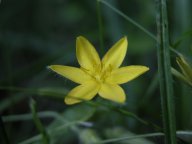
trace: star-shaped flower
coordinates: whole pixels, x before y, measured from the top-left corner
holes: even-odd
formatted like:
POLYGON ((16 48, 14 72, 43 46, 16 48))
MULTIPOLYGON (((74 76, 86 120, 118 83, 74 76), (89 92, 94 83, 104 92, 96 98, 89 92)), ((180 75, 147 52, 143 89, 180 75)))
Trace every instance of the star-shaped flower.
POLYGON ((149 70, 149 67, 137 65, 127 66, 119 68, 123 61, 125 57, 127 49, 128 42, 126 37, 121 38, 116 44, 112 46, 101 60, 94 46, 85 38, 79 35, 76 40, 76 53, 77 59, 80 65, 80 68, 72 67, 71 66, 53 65, 49 66, 50 69, 59 74, 79 84, 80 85, 71 90, 67 95, 64 100, 66 104, 73 104, 78 103, 85 100, 90 100, 95 97, 97 93, 103 98, 116 102, 120 103, 124 103, 126 99, 126 96, 124 91, 119 85, 127 82, 137 77, 145 72, 149 70))

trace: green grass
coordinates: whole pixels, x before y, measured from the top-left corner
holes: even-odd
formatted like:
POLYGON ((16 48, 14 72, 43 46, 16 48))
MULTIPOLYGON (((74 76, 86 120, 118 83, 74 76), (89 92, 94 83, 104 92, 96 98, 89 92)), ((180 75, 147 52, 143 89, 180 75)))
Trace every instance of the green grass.
POLYGON ((169 32, 168 25, 167 10, 166 1, 164 0, 161 0, 157 1, 157 7, 159 12, 157 16, 158 38, 160 43, 158 47, 158 65, 159 73, 160 89, 161 97, 162 109, 163 121, 165 136, 165 142, 168 144, 176 144, 176 133, 175 104, 174 100, 173 87, 171 71, 170 55, 169 42, 169 32))

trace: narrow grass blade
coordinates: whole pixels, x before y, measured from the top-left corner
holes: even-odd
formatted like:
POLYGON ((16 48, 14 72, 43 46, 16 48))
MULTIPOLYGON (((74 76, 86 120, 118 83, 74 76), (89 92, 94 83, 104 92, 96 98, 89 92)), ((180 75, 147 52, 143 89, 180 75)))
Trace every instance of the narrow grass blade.
MULTIPOLYGON (((159 43, 159 42, 155 35, 149 31, 141 25, 125 14, 119 10, 114 7, 109 3, 105 0, 100 0, 98 1, 102 3, 111 9, 115 12, 120 16, 122 17, 129 22, 138 28, 145 33, 154 40, 158 43, 159 43)), ((170 48, 172 52, 173 52, 179 56, 180 56, 180 53, 176 50, 170 45, 169 46, 170 48)))
POLYGON ((128 21, 137 27, 148 35, 153 39, 156 40, 156 36, 155 36, 150 32, 142 26, 129 17, 119 10, 114 7, 105 0, 99 0, 100 2, 104 4, 110 8, 119 15, 121 16, 128 21))
POLYGON ((15 94, 5 99, 0 101, 0 111, 2 111, 10 107, 10 106, 20 102, 21 101, 26 98, 27 98, 26 93, 29 94, 34 94, 38 96, 47 97, 59 100, 62 100, 65 95, 67 94, 68 90, 65 88, 56 88, 52 87, 38 88, 30 88, 14 87, 0 86, 0 90, 7 90, 13 92, 20 92, 17 94, 15 94))
MULTIPOLYGON (((30 113, 28 114, 11 115, 5 116, 2 117, 4 123, 5 122, 14 122, 21 121, 32 120, 33 118, 33 114, 30 113)), ((53 111, 44 111, 42 112, 38 112, 37 115, 39 118, 49 118, 47 117, 57 119, 63 121, 64 121, 63 117, 58 113, 53 111)))
POLYGON ((160 86, 161 100, 162 108, 163 122, 165 134, 165 140, 166 144, 176 144, 176 126, 174 102, 173 91, 172 80, 171 71, 170 56, 169 45, 169 41, 167 13, 166 0, 157 0, 156 2, 158 10, 157 15, 157 19, 158 37, 158 41, 161 43, 158 43, 158 66, 159 74, 160 80, 159 78, 160 86))
MULTIPOLYGON (((94 144, 102 144, 111 143, 115 143, 124 141, 134 139, 142 138, 157 137, 163 137, 164 135, 164 133, 157 132, 159 133, 150 133, 137 135, 133 136, 125 137, 110 139, 105 140, 101 141, 100 141, 97 143, 91 143, 94 144)), ((190 131, 177 131, 176 133, 179 137, 183 137, 186 136, 190 137, 192 136, 192 132, 190 131)))
POLYGON ((162 131, 162 128, 155 124, 151 122, 145 120, 141 118, 135 114, 122 108, 119 108, 115 106, 108 104, 103 103, 98 101, 97 102, 87 101, 86 102, 86 103, 95 107, 103 107, 107 109, 110 109, 111 110, 119 113, 122 114, 127 117, 130 117, 145 125, 152 127, 157 131, 162 131))
POLYGON ((179 58, 178 56, 176 60, 180 68, 187 79, 192 82, 192 69, 191 65, 187 62, 183 56, 180 56, 179 58))
POLYGON ((36 102, 32 99, 31 98, 30 105, 31 110, 33 117, 33 119, 37 128, 42 135, 43 141, 42 139, 43 144, 49 144, 49 136, 48 136, 46 131, 41 122, 38 116, 36 108, 36 102))
POLYGON ((99 2, 99 0, 96 0, 97 4, 97 15, 98 19, 99 33, 100 47, 102 55, 104 52, 104 44, 103 33, 104 35, 103 28, 103 23, 101 13, 101 6, 99 2))
POLYGON ((181 73, 175 69, 173 68, 171 68, 171 71, 173 75, 179 79, 187 84, 192 87, 192 83, 181 73))
POLYGON ((97 143, 91 143, 94 144, 102 144, 111 143, 115 143, 124 141, 129 140, 141 138, 154 137, 159 136, 157 137, 161 136, 165 136, 164 135, 163 133, 147 133, 149 134, 144 134, 132 136, 126 137, 117 138, 109 139, 101 141, 100 141, 97 143))

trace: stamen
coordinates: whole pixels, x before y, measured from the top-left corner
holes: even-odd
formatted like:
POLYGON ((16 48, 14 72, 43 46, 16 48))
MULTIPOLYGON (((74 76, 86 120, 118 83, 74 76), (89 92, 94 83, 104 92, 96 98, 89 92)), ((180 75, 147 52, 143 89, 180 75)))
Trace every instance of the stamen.
POLYGON ((97 82, 102 83, 103 83, 108 76, 110 76, 112 69, 112 65, 109 64, 108 67, 105 67, 105 66, 101 64, 102 65, 99 65, 95 63, 93 65, 93 71, 89 70, 85 68, 81 67, 82 70, 96 80, 97 82))

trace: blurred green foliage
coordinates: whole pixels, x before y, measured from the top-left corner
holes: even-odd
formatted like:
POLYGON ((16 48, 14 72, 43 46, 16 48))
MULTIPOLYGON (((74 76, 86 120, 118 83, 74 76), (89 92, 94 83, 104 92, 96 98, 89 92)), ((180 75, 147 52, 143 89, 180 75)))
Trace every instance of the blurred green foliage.
MULTIPOLYGON (((63 99, 66 93, 73 88, 75 84, 49 71, 46 67, 52 64, 58 64, 76 66, 78 65, 75 55, 75 37, 82 35, 89 39, 96 47, 97 51, 101 53, 99 45, 99 29, 97 15, 96 1, 84 0, 16 0, 2 0, 0 4, 0 96, 0 108, 2 123, 0 126, 1 134, 0 143, 6 143, 6 138, 12 144, 21 142, 25 143, 41 143, 41 137, 33 122, 32 118, 23 121, 19 114, 30 114, 29 101, 32 96, 35 100, 38 108, 36 112, 49 111, 55 112, 59 116, 53 117, 45 117, 40 114, 41 121, 48 133, 51 143, 55 144, 60 143, 75 144, 79 142, 87 144, 89 142, 96 142, 103 139, 119 137, 121 133, 128 136, 138 134, 156 132, 155 124, 162 128, 162 118, 161 113, 159 88, 157 74, 157 61, 156 42, 138 28, 121 17, 111 9, 105 5, 101 4, 101 13, 103 21, 104 37, 104 51, 106 51, 120 38, 125 35, 128 37, 129 45, 127 55, 123 65, 147 65, 151 70, 144 75, 129 83, 123 85, 127 96, 127 100, 125 105, 119 105, 98 98, 99 104, 94 101, 90 103, 85 103, 72 106, 67 106, 63 103, 63 99), (142 119, 148 122, 148 124, 143 124, 134 117, 122 114, 118 109, 122 109, 133 113, 142 119), (5 120, 6 116, 17 115, 20 120, 9 122, 5 120)), ((175 49, 192 61, 192 50, 191 31, 192 21, 191 17, 192 9, 192 1, 188 0, 173 0, 168 2, 169 14, 170 41, 175 49)), ((155 2, 151 0, 140 1, 130 0, 106 0, 112 5, 130 17, 155 35, 156 35, 156 13, 155 2)), ((174 79, 174 92, 176 105, 177 125, 177 129, 188 130, 192 130, 192 89, 183 83, 178 79, 174 79)), ((161 139, 148 139, 151 141, 139 139, 139 143, 162 143, 161 139)), ((172 59, 172 66, 179 70, 175 60, 176 55, 171 53, 172 59)))

